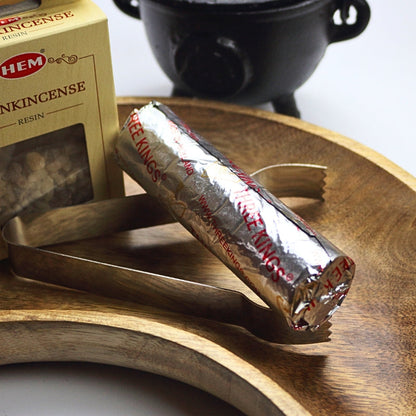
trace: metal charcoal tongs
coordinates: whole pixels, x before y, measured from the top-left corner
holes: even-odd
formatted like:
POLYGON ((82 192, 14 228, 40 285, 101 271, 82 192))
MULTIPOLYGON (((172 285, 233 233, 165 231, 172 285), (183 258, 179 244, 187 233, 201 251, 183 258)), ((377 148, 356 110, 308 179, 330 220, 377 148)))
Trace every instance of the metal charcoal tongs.
MULTIPOLYGON (((257 304, 239 292, 171 277, 95 261, 85 258, 71 256, 52 251, 44 247, 56 244, 107 235, 118 232, 166 224, 174 222, 169 213, 147 194, 133 196, 56 209, 42 214, 28 214, 13 218, 3 227, 3 237, 8 246, 10 263, 15 274, 24 277, 110 297, 152 306, 172 312, 187 314, 243 327, 259 338, 279 344, 307 344, 329 341, 330 323, 326 322, 316 331, 296 331, 289 327, 285 319, 275 311, 257 304), (76 224, 72 218, 77 218, 76 224)), ((278 197, 303 197, 323 199, 325 172, 326 167, 304 164, 286 164, 266 167, 250 175, 278 197)))

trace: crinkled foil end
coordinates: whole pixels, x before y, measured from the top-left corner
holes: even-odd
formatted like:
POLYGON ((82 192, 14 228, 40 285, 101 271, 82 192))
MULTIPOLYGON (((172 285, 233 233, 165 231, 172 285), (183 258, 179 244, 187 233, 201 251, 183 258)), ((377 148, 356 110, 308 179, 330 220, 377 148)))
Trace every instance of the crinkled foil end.
POLYGON ((331 317, 341 305, 349 290, 353 279, 355 269, 355 265, 351 259, 347 257, 338 258, 326 268, 324 272, 317 276, 311 276, 303 283, 296 288, 292 303, 289 325, 296 330, 315 330, 319 329, 321 325, 330 319, 331 317))

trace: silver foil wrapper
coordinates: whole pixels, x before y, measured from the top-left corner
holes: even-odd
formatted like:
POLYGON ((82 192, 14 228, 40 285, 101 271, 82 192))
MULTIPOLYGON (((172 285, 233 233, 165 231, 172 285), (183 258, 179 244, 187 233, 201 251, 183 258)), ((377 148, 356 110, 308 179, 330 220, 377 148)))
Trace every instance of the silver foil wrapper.
POLYGON ((300 330, 315 330, 331 316, 340 305, 349 290, 355 268, 353 261, 326 239, 317 233, 278 199, 218 151, 208 142, 184 123, 165 105, 156 102, 152 102, 138 110, 134 110, 126 121, 116 144, 115 152, 119 165, 151 195, 155 197, 170 211, 172 215, 267 303, 272 308, 285 317, 292 328, 300 330))

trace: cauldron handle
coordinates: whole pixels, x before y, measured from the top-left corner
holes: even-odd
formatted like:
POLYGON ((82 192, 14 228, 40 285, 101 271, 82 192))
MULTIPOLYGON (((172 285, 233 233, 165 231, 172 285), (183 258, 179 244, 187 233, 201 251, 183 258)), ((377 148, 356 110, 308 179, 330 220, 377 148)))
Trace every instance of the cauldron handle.
POLYGON ((340 12, 342 23, 338 25, 333 22, 330 27, 330 43, 332 43, 350 39, 356 37, 364 31, 368 24, 371 12, 368 3, 364 0, 336 0, 336 10, 340 10, 340 12), (355 8, 357 13, 356 20, 354 24, 348 24, 347 20, 349 16, 349 10, 351 6, 355 8))
POLYGON ((134 1, 130 0, 113 0, 117 7, 122 11, 128 15, 132 17, 140 19, 140 13, 139 2, 138 0, 134 1))

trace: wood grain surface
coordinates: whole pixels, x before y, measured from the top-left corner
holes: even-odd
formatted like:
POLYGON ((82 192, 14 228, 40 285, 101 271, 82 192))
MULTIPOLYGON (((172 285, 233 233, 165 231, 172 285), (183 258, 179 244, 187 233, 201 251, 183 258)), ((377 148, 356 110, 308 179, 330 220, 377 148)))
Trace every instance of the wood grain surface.
MULTIPOLYGON (((259 110, 192 99, 160 98, 186 122, 213 143, 225 154, 249 173, 268 165, 279 163, 310 163, 328 166, 324 202, 293 199, 285 201, 309 223, 352 257, 357 265, 356 277, 347 299, 332 319, 332 339, 329 343, 298 346, 282 346, 260 340, 241 328, 177 314, 139 305, 48 285, 13 276, 6 260, 0 263, 0 364, 40 361, 84 361, 113 364, 149 371, 183 381, 218 396, 249 415, 416 415, 416 316, 414 312, 416 297, 416 179, 381 156, 350 139, 298 120, 259 110)), ((59 246, 59 250, 100 260, 239 290, 254 300, 259 301, 245 286, 176 223, 59 246)), ((123 123, 132 108, 147 103, 151 98, 119 98, 120 123, 123 123)), ((138 187, 128 183, 129 193, 141 192, 138 187)))

